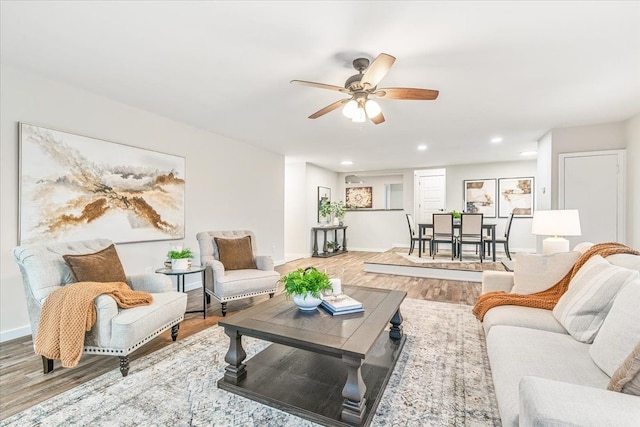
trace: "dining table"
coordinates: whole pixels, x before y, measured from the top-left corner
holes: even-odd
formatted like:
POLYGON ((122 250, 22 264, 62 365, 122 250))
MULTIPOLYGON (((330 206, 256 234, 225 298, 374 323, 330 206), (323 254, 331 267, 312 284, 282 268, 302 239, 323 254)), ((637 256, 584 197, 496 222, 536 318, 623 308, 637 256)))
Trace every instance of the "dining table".
MULTIPOLYGON (((482 227, 483 231, 487 231, 489 236, 492 237, 491 242, 492 261, 495 262, 496 260, 496 247, 495 238, 496 224, 487 223, 483 223, 482 227)), ((434 228, 432 223, 418 223, 418 234, 419 242, 418 251, 418 255, 420 258, 422 254, 423 242, 423 237, 425 230, 434 228)), ((454 232, 462 227, 460 223, 453 223, 454 232)))

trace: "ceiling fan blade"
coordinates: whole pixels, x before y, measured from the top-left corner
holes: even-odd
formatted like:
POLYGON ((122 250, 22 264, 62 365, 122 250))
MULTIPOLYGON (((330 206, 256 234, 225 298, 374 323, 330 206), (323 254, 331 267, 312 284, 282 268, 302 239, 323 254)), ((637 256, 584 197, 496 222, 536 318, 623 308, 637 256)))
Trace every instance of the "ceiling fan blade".
POLYGON ((350 93, 346 88, 338 86, 314 82, 299 80, 291 80, 290 83, 295 83, 307 86, 318 88, 331 90, 338 91, 346 93, 350 93))
POLYGON ((378 115, 372 118, 371 119, 372 122, 377 125, 378 124, 383 123, 385 120, 384 116, 382 112, 381 111, 378 115))
POLYGON ((333 103, 329 105, 314 113, 307 118, 311 119, 315 119, 324 115, 338 108, 343 104, 344 104, 350 100, 352 98, 347 98, 340 100, 333 103))
POLYGON ((393 64, 395 62, 396 58, 390 55, 383 53, 381 53, 370 65, 365 72, 361 80, 361 84, 364 86, 367 85, 371 88, 375 87, 384 77, 386 75, 393 64))
POLYGON ((427 89, 409 88, 383 88, 374 93, 377 97, 388 99, 415 100, 434 100, 439 96, 439 91, 427 89))

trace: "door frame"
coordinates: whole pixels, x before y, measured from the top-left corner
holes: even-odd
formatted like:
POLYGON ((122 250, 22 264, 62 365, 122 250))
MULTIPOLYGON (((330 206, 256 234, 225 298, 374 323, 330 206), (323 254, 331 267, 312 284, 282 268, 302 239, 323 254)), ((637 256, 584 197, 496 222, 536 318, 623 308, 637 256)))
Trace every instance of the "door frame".
POLYGON ((608 150, 583 152, 563 153, 559 154, 558 161, 558 209, 564 209, 565 179, 565 160, 568 158, 613 155, 617 156, 617 201, 617 223, 616 240, 622 243, 626 243, 626 149, 617 149, 615 150, 608 150))

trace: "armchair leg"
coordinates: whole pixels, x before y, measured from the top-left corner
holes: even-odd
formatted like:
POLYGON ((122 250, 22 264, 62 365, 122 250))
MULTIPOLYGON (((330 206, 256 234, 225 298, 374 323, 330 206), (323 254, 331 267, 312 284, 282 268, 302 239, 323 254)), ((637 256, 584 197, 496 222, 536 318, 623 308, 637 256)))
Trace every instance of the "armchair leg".
POLYGON ((223 317, 226 317, 227 308, 227 304, 226 302, 222 302, 221 304, 222 308, 222 313, 223 317))
POLYGON ((270 299, 273 298, 275 293, 269 293, 269 297, 270 299))
POLYGON ((53 369, 53 359, 49 359, 43 356, 42 357, 43 369, 43 373, 46 374, 50 373, 53 369))
POLYGON ((128 356, 121 356, 120 359, 120 370, 123 377, 127 377, 129 370, 129 360, 128 356))
POLYGON ((171 329, 171 335, 172 341, 174 341, 175 342, 177 338, 180 325, 178 324, 174 325, 173 325, 171 329))

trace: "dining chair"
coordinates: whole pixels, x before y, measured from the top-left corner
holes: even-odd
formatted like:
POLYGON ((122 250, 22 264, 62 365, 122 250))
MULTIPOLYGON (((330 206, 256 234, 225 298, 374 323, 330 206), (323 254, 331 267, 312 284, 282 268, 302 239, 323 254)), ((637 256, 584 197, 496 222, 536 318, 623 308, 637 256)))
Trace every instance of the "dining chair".
POLYGON ((454 234, 453 219, 453 215, 449 213, 447 214, 443 214, 433 213, 433 237, 431 241, 431 250, 432 258, 435 259, 439 243, 446 243, 451 245, 451 260, 453 260, 455 256, 456 244, 456 238, 454 234))
POLYGON ((460 233, 458 240, 458 251, 459 259, 462 260, 462 245, 467 244, 474 244, 479 254, 480 262, 482 262, 484 257, 483 217, 483 214, 479 213, 463 213, 461 216, 460 233))
MULTIPOLYGON (((410 246, 409 255, 411 255, 414 249, 416 242, 419 242, 419 236, 414 223, 413 218, 411 214, 406 214, 409 229, 410 237, 410 246)), ((422 247, 418 247, 421 254, 424 249, 425 243, 429 243, 430 252, 429 253, 431 256, 431 246, 432 234, 423 234, 422 239, 422 247)))
POLYGON ((509 217, 505 229, 504 237, 492 236, 485 238, 485 246, 488 251, 488 255, 491 255, 491 248, 494 238, 496 244, 504 244, 505 253, 510 261, 512 259, 510 254, 509 245, 509 239, 512 222, 514 215, 513 211, 509 217))

